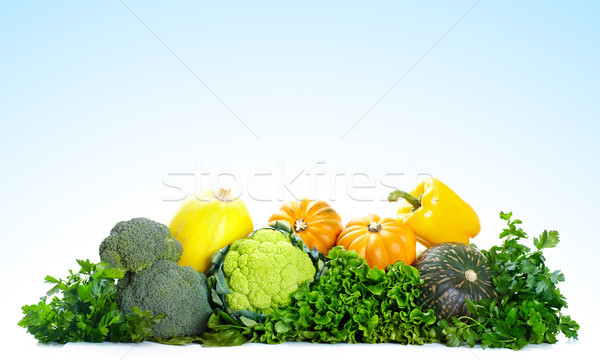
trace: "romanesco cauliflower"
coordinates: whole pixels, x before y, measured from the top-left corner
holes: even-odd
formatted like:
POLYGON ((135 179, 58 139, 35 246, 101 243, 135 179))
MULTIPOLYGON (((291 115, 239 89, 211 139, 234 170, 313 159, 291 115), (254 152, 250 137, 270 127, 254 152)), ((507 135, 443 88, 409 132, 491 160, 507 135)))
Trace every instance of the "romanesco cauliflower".
POLYGON ((282 231, 269 228, 265 228, 255 232, 248 238, 238 240, 231 244, 223 262, 223 270, 230 293, 225 298, 231 310, 250 310, 258 313, 269 314, 275 309, 292 303, 290 295, 301 285, 314 279, 316 270, 308 254, 292 244, 289 234, 285 235, 282 231))

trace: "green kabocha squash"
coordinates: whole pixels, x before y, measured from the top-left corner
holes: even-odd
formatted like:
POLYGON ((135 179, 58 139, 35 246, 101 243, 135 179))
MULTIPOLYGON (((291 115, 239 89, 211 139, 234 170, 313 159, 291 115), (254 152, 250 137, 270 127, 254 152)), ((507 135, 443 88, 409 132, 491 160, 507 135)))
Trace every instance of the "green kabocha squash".
POLYGON ((421 293, 417 300, 424 309, 432 308, 439 319, 450 319, 454 317, 460 317, 468 314, 466 299, 477 301, 483 299, 497 297, 492 278, 493 272, 486 257, 473 246, 452 242, 447 242, 433 246, 424 251, 418 258, 413 265, 420 272, 420 277, 423 282, 421 286, 421 293))

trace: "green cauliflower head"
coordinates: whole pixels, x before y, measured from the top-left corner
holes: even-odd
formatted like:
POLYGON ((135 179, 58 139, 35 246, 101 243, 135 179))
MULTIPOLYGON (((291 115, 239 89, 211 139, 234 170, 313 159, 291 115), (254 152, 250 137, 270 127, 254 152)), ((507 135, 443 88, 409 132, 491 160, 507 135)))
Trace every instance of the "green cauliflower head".
POLYGON ((223 271, 231 294, 227 294, 225 299, 232 310, 250 310, 258 313, 271 314, 276 309, 291 303, 291 294, 307 281, 312 281, 315 276, 316 270, 308 254, 292 244, 290 238, 280 231, 273 229, 266 228, 257 231, 248 238, 238 240, 231 244, 223 263, 223 271))

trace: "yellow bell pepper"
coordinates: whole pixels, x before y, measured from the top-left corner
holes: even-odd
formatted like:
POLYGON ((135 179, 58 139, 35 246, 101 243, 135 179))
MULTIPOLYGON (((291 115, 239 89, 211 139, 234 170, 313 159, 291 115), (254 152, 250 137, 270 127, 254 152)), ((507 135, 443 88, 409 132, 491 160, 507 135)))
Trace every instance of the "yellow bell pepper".
POLYGON ((474 210, 453 191, 439 180, 435 178, 430 178, 418 184, 416 188, 409 193, 397 189, 389 194, 388 198, 390 202, 401 200, 398 212, 398 219, 412 229, 420 243, 427 247, 444 242, 457 242, 465 244, 469 244, 471 238, 475 237, 480 232, 480 223, 477 215, 474 210))

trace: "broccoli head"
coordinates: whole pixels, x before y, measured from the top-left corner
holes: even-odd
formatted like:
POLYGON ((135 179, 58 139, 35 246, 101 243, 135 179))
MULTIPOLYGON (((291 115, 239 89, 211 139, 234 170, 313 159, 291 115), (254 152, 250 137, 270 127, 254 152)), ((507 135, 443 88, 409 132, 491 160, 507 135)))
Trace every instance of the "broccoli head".
POLYGON ((146 218, 135 218, 128 221, 123 221, 116 224, 112 229, 109 236, 103 240, 99 248, 100 259, 109 265, 127 272, 136 272, 148 267, 156 260, 162 259, 177 262, 181 257, 183 250, 181 243, 173 238, 168 227, 164 225, 146 218))
POLYGON ((265 228, 252 233, 249 238, 237 240, 231 244, 223 260, 223 271, 228 289, 231 293, 224 296, 228 306, 233 310, 248 310, 265 314, 271 314, 276 309, 291 303, 291 294, 298 289, 301 284, 314 279, 316 270, 308 254, 292 244, 289 234, 270 228, 265 228))
POLYGON ((120 309, 127 312, 134 306, 145 311, 149 311, 155 316, 161 314, 165 315, 161 322, 153 325, 153 335, 160 338, 167 338, 200 334, 206 330, 206 325, 212 312, 211 308, 208 302, 208 294, 205 275, 189 266, 180 266, 175 262, 167 260, 157 260, 149 267, 138 272, 127 272, 117 285, 116 299, 120 309))

